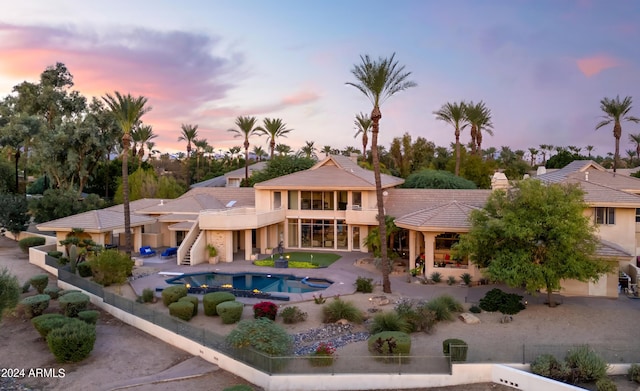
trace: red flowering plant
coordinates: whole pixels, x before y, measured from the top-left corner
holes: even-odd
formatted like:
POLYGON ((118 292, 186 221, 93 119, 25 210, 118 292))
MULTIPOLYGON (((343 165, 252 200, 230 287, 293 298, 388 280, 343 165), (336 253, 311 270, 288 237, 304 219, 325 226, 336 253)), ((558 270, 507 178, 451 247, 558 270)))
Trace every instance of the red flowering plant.
POLYGON ((269 319, 275 321, 278 309, 277 305, 272 302, 267 301, 263 301, 258 303, 253 306, 254 314, 254 318, 257 319, 264 317, 269 319))
POLYGON ((333 355, 336 350, 334 346, 331 343, 321 342, 316 348, 310 359, 311 364, 315 366, 329 366, 333 364, 334 357, 333 355))

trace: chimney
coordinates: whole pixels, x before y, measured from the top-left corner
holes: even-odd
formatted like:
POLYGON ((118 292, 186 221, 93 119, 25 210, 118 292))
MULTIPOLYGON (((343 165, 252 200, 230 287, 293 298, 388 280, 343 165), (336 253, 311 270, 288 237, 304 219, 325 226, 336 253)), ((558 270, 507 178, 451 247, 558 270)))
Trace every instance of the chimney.
POLYGON ((587 171, 585 171, 585 181, 589 181, 589 172, 587 171))
POLYGON ((358 160, 359 154, 355 153, 351 152, 353 153, 350 153, 349 157, 351 161, 357 164, 358 162, 358 160))

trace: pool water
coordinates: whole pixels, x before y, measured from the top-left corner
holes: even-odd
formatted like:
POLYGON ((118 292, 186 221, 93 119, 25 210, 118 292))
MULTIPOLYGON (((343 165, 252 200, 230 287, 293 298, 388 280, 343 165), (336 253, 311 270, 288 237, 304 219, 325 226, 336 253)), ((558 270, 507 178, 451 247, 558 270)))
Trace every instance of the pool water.
POLYGON ((168 284, 188 284, 193 287, 220 287, 251 291, 257 290, 261 292, 296 293, 301 293, 321 291, 332 285, 332 281, 315 278, 311 280, 307 278, 302 278, 284 274, 241 273, 220 273, 206 272, 204 273, 196 273, 186 274, 166 280, 168 284))

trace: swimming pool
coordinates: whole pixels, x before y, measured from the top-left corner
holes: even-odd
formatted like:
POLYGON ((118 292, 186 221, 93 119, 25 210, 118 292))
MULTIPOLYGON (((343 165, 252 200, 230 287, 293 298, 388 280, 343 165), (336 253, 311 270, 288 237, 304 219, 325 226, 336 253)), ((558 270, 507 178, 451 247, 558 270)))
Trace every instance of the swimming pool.
POLYGON ((321 291, 329 287, 333 282, 327 279, 306 277, 302 278, 284 274, 248 273, 228 273, 204 272, 202 273, 190 273, 168 279, 165 281, 170 284, 187 284, 191 287, 198 288, 212 288, 216 290, 227 289, 255 292, 276 293, 303 293, 321 291))

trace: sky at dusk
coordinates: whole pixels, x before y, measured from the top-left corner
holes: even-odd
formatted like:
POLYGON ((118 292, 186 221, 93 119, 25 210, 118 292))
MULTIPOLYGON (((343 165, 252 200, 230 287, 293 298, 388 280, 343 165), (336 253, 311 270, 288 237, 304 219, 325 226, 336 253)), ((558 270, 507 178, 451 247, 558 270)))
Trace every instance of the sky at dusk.
MULTIPOLYGON (((345 83, 355 80, 350 71, 365 53, 375 58, 394 54, 418 85, 383 102, 379 144, 388 147, 392 139, 407 132, 414 138, 421 136, 443 147, 454 141, 452 127, 436 120, 432 113, 445 103, 463 100, 484 101, 492 112, 494 135, 483 137, 483 148, 504 146, 524 150, 541 144, 595 146, 595 154, 605 155, 615 147, 611 126, 594 131, 601 118, 600 99, 633 96, 635 105, 630 114, 640 117, 640 0, 465 0, 350 0, 302 1, 298 0, 126 1, 0 0, 0 96, 10 94, 13 86, 25 81, 37 82, 44 69, 61 61, 74 76, 75 89, 87 96, 99 96, 116 91, 147 96, 153 109, 142 118, 157 133, 156 147, 163 152, 185 151, 184 142, 178 142, 181 124, 198 124, 200 136, 218 151, 242 143, 226 130, 233 127, 237 115, 280 118, 293 130, 288 137, 277 140, 296 149, 311 140, 319 150, 326 144, 341 149, 349 145, 362 148, 360 139, 355 139, 354 117, 359 112, 371 113, 371 104, 361 92, 345 83)), ((640 133, 640 124, 624 123, 620 150, 635 149, 628 141, 628 133, 640 133)), ((266 137, 254 137, 250 143, 266 147, 266 137)), ((465 144, 471 139, 466 129, 460 138, 465 144)))

